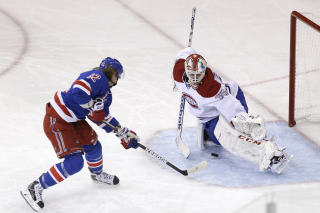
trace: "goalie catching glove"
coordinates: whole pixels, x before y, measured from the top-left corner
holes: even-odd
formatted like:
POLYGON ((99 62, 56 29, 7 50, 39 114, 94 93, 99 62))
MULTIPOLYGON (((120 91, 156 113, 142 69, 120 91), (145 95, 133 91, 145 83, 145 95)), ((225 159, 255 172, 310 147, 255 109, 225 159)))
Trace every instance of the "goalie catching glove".
POLYGON ((136 149, 140 146, 139 141, 140 143, 140 139, 135 132, 130 130, 126 127, 122 127, 115 136, 121 140, 121 145, 126 149, 132 148, 136 149))
POLYGON ((265 121, 263 116, 259 115, 255 117, 253 116, 248 116, 248 114, 244 113, 240 113, 235 117, 231 119, 233 126, 234 124, 235 129, 239 131, 249 135, 255 140, 262 140, 266 135, 266 129, 264 124, 264 120, 265 121))

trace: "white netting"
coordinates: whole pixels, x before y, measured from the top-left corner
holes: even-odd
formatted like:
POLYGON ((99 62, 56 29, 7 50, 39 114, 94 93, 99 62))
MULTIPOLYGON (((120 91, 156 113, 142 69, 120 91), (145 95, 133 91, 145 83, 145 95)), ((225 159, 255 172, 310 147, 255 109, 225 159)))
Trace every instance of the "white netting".
MULTIPOLYGON (((297 19, 296 40, 296 72, 295 85, 296 83, 295 92, 295 121, 306 119, 313 121, 318 121, 320 118, 320 32, 319 32, 308 25, 297 19)), ((320 13, 300 13, 318 25, 320 25, 320 13)))

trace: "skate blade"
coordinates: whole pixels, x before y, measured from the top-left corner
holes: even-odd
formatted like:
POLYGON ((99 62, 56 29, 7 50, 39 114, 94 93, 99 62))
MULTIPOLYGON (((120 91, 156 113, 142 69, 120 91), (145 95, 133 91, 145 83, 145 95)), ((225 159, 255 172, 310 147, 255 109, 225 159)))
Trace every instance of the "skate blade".
MULTIPOLYGON (((95 184, 105 185, 110 186, 117 186, 113 184, 113 181, 112 183, 108 183, 94 180, 92 178, 92 182, 95 184)), ((118 183, 117 185, 119 185, 118 183)))
POLYGON ((115 185, 111 183, 100 182, 92 180, 92 181, 94 184, 107 185, 115 185))
POLYGON ((293 155, 288 155, 286 159, 285 160, 285 161, 282 165, 282 166, 277 169, 277 174, 280 174, 284 169, 293 157, 293 155))
POLYGON ((25 200, 34 211, 38 212, 41 208, 35 203, 31 197, 30 192, 29 193, 28 189, 20 191, 20 193, 25 200))

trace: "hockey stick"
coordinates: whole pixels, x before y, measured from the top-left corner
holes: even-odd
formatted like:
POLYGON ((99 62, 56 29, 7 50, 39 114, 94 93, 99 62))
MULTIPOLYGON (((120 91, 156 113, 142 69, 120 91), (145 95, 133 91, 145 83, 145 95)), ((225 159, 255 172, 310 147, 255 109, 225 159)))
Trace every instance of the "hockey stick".
MULTIPOLYGON (((187 176, 202 170, 207 167, 207 163, 206 161, 202 161, 202 162, 196 165, 191 168, 186 170, 182 170, 178 168, 160 156, 154 152, 150 149, 139 143, 138 143, 140 148, 141 148, 146 151, 146 152, 164 163, 180 173, 185 176, 187 176)), ((103 121, 104 125, 105 124, 114 130, 115 133, 119 132, 118 131, 118 129, 112 125, 107 122, 103 121)))
MULTIPOLYGON (((188 158, 191 152, 187 145, 183 142, 181 137, 182 131, 183 120, 184 114, 185 103, 185 99, 183 95, 181 95, 181 100, 179 113, 178 122, 178 126, 175 140, 178 147, 183 154, 185 158, 188 158)), ((196 9, 195 6, 192 10, 191 24, 191 28, 189 38, 188 47, 191 47, 193 34, 194 22, 196 9)))

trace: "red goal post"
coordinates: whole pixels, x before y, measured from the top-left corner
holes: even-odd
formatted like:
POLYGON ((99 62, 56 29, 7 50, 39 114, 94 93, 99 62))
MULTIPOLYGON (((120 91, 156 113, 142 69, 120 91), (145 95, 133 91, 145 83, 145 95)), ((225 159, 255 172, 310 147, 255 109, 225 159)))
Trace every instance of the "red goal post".
POLYGON ((291 14, 290 45, 290 58, 289 91, 289 121, 288 123, 291 127, 295 125, 297 121, 303 120, 320 121, 320 43, 320 13, 300 13, 294 10, 291 14))

